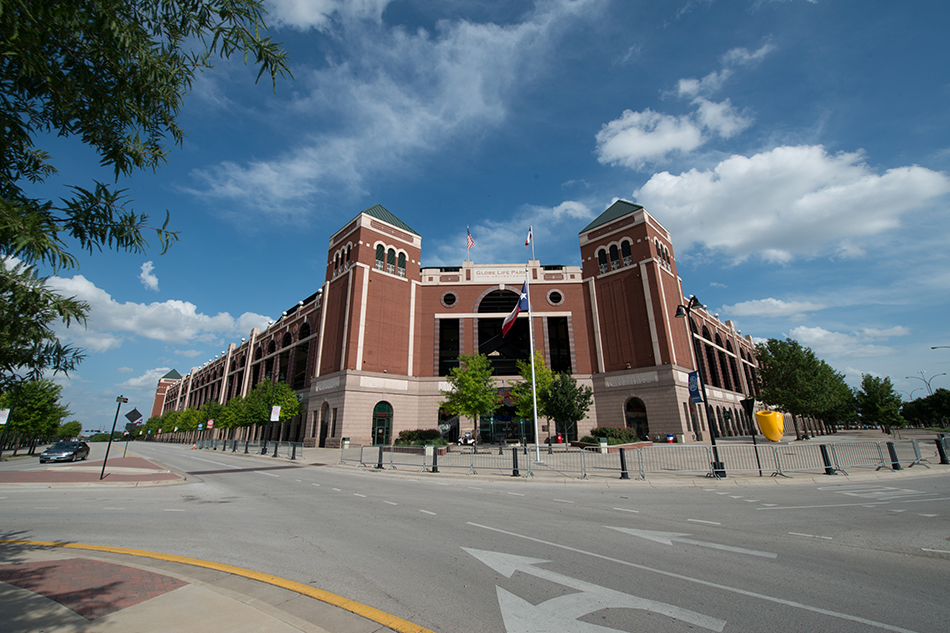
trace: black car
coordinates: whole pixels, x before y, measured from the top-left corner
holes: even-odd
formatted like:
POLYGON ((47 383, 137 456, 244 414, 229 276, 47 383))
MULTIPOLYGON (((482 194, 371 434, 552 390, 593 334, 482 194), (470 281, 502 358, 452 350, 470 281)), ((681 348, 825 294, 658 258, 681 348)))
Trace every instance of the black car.
POLYGON ((90 448, 85 442, 77 441, 60 441, 51 446, 39 456, 40 463, 45 463, 51 461, 74 461, 85 460, 88 456, 90 452, 90 448))

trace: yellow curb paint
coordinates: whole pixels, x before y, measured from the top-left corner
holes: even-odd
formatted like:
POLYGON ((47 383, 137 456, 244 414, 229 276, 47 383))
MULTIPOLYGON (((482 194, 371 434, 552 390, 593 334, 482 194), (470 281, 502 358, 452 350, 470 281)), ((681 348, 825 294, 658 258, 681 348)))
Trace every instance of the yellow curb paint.
POLYGON ((436 633, 428 629, 388 613, 341 596, 294 581, 230 565, 175 555, 128 548, 71 543, 8 539, 0 539, 0 543, 4 543, 98 551, 142 557, 178 563, 220 571, 280 587, 301 594, 346 610, 389 628, 398 633, 436 633))

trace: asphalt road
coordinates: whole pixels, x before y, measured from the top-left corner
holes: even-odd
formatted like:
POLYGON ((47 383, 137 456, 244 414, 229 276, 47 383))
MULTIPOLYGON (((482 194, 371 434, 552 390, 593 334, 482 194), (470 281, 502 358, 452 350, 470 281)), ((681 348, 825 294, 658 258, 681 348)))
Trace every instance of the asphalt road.
POLYGON ((146 549, 233 564, 307 583, 389 612, 441 633, 501 632, 716 631, 760 633, 764 631, 945 631, 950 627, 944 606, 950 579, 950 479, 922 470, 923 476, 853 482, 834 477, 808 483, 793 481, 743 487, 720 481, 696 488, 639 482, 488 481, 481 478, 310 466, 160 444, 133 444, 134 453, 193 474, 194 484, 141 488, 0 488, 0 533, 6 538, 70 541, 146 549))

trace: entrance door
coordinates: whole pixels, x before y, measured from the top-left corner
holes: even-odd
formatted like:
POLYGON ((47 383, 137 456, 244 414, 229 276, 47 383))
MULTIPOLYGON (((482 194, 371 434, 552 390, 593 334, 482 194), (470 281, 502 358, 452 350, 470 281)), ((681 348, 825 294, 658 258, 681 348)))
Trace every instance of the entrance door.
POLYGON ((643 439, 649 439, 649 430, 646 409, 643 401, 638 398, 632 398, 625 404, 625 424, 627 428, 635 429, 637 437, 643 439))
POLYGON ((319 447, 326 447, 326 440, 328 432, 330 412, 330 409, 328 403, 324 403, 321 410, 321 415, 319 435, 319 447))
POLYGON ((392 417, 393 411, 392 407, 388 402, 382 401, 377 404, 374 408, 373 415, 373 441, 374 445, 387 445, 391 443, 392 423, 392 417))

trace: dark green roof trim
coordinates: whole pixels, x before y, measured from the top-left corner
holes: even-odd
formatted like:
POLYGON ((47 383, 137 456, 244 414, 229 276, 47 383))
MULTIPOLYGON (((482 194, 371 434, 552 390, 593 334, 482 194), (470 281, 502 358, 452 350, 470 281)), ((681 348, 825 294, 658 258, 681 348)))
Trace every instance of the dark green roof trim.
POLYGON ((623 200, 618 200, 582 230, 579 234, 581 235, 596 228, 610 223, 629 214, 645 208, 640 205, 623 200))
POLYGON ((381 205, 377 204, 363 211, 360 213, 369 215, 418 236, 419 234, 381 205))
POLYGON ((183 377, 174 369, 172 369, 166 374, 161 378, 162 380, 169 379, 174 380, 178 380, 183 377))

